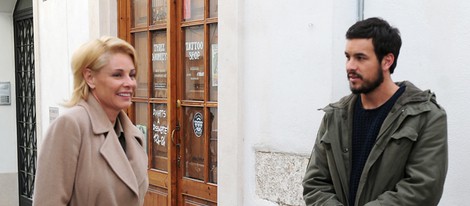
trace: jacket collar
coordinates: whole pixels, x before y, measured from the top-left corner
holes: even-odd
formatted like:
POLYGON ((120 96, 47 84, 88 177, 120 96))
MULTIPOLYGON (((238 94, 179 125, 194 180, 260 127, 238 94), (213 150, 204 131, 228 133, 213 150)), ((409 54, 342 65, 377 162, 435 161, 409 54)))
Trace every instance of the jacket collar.
MULTIPOLYGON (((412 103, 431 101, 435 104, 435 95, 428 90, 423 91, 415 86, 415 85, 408 81, 396 82, 397 86, 406 86, 404 93, 400 96, 395 105, 401 105, 401 106, 412 103)), ((359 95, 354 94, 350 94, 350 95, 343 97, 338 102, 332 103, 322 109, 322 110, 327 111, 334 109, 344 109, 350 106, 354 102, 355 102, 359 95)))
POLYGON ((127 154, 123 151, 116 134, 114 131, 114 127, 99 103, 94 96, 90 95, 87 101, 83 100, 78 103, 78 105, 84 107, 90 118, 91 126, 94 134, 98 136, 104 135, 105 139, 100 149, 100 153, 107 162, 117 176, 138 196, 139 192, 139 185, 146 177, 146 171, 147 165, 142 163, 142 156, 136 155, 141 152, 142 148, 140 148, 143 142, 143 137, 141 133, 132 123, 127 117, 127 116, 122 110, 118 115, 126 140, 126 144, 127 154), (146 169, 135 169, 144 167, 146 169), (134 143, 137 140, 139 144, 134 143), (138 171, 144 171, 139 174, 138 171))

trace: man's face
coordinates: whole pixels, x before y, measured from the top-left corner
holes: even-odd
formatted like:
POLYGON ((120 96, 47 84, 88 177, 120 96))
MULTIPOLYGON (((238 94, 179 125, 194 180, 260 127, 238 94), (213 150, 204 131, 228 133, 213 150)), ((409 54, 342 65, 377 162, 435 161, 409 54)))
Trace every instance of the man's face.
POLYGON ((347 76, 349 83, 350 88, 353 93, 357 94, 361 93, 366 94, 372 91, 382 84, 384 77, 382 68, 375 54, 372 39, 349 39, 346 44, 345 55, 347 59, 346 64, 347 76))

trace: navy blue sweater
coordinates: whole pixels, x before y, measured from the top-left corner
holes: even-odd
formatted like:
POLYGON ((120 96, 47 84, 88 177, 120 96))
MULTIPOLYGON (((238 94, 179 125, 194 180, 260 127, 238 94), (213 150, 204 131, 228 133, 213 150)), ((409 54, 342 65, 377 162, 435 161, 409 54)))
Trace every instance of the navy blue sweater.
POLYGON ((360 179, 365 163, 374 144, 382 124, 396 101, 405 90, 405 86, 401 86, 397 91, 389 100, 379 107, 374 109, 364 109, 362 106, 362 102, 360 97, 358 97, 355 105, 353 118, 352 149, 352 164, 350 176, 349 201, 350 205, 354 205, 354 203, 360 179))

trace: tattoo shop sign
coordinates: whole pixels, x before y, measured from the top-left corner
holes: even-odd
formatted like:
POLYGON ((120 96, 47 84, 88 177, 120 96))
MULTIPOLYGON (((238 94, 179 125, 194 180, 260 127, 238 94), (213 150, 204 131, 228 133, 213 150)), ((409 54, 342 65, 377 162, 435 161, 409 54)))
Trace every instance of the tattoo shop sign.
POLYGON ((187 56, 191 61, 194 60, 199 60, 203 54, 204 44, 202 41, 198 41, 194 42, 186 42, 185 45, 187 56))

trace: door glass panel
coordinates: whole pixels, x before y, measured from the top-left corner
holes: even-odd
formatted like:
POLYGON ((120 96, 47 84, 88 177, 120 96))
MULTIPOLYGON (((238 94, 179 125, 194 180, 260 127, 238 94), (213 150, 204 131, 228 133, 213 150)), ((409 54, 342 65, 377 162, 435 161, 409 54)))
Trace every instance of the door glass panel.
POLYGON ((209 86, 210 92, 210 101, 217 101, 218 89, 218 28, 217 24, 211 24, 210 27, 210 72, 209 76, 210 82, 210 88, 209 86))
POLYGON ((147 43, 147 33, 145 32, 141 32, 135 34, 134 42, 137 55, 137 64, 138 68, 137 77, 137 85, 135 97, 148 97, 148 67, 147 60, 148 56, 147 43))
POLYGON ((209 17, 218 17, 218 0, 210 0, 209 5, 210 3, 210 8, 208 9, 210 9, 209 13, 209 17))
POLYGON ((166 23, 167 15, 167 0, 152 0, 152 25, 166 23))
POLYGON ((132 0, 132 7, 131 11, 133 12, 132 15, 133 18, 132 25, 133 28, 138 27, 143 27, 147 26, 147 0, 132 0))
POLYGON ((153 77, 153 97, 162 98, 167 98, 167 60, 166 31, 164 30, 162 31, 157 31, 152 33, 152 55, 153 77))
POLYGON ((217 125, 218 117, 217 108, 210 108, 210 121, 207 123, 210 124, 210 128, 209 147, 209 182, 213 183, 217 183, 217 152, 218 132, 218 123, 217 125))
POLYGON ((146 103, 134 103, 135 105, 135 119, 136 117, 135 123, 137 127, 144 135, 144 148, 146 149, 147 155, 148 153, 148 128, 148 123, 147 125, 148 119, 147 120, 148 114, 148 108, 146 103))
POLYGON ((153 104, 152 119, 153 124, 152 127, 153 145, 152 150, 152 160, 151 167, 163 171, 167 171, 167 165, 168 155, 167 157, 168 149, 167 147, 168 143, 168 127, 167 108, 165 104, 153 104))
POLYGON ((196 20, 203 19, 204 17, 204 0, 183 0, 183 17, 184 21, 196 20))
POLYGON ((184 61, 185 81, 185 99, 196 100, 204 100, 204 31, 203 26, 195 26, 191 27, 184 28, 185 36, 185 57, 184 61))
POLYGON ((202 108, 185 107, 184 110, 184 132, 183 136, 184 146, 185 173, 184 176, 200 180, 204 180, 204 129, 204 113, 202 108))

